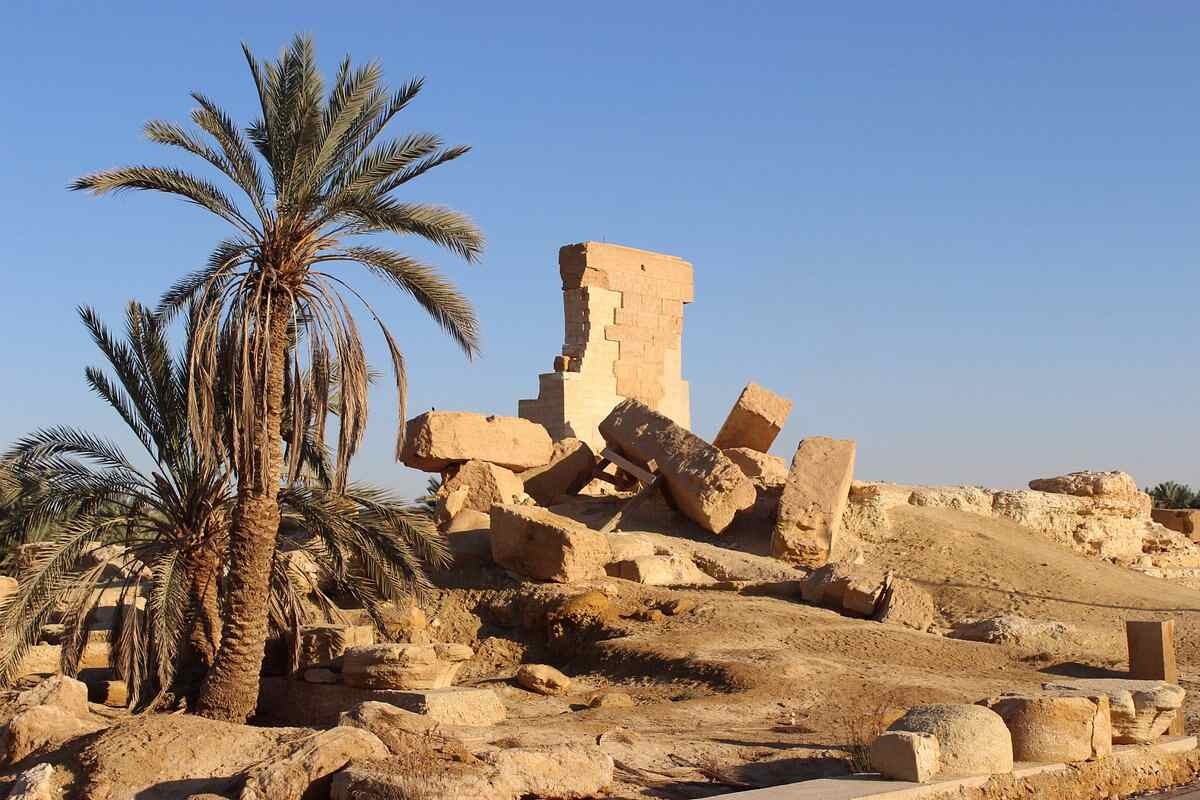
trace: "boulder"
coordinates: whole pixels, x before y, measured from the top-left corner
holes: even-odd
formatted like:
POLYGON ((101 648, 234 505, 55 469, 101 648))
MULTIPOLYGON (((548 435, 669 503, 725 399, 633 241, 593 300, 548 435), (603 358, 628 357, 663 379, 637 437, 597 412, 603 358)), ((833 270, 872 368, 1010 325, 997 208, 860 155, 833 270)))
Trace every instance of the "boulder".
POLYGON ((566 438, 554 443, 551 458, 547 464, 529 469, 521 474, 524 492, 530 496, 540 505, 549 506, 562 496, 577 494, 592 478, 592 474, 597 462, 594 452, 584 441, 574 438, 566 438))
POLYGON ((855 569, 853 565, 840 562, 829 562, 810 572, 801 583, 801 598, 804 602, 840 611, 842 607, 842 597, 855 569))
POLYGON ((10 764, 22 760, 35 752, 55 749, 70 740, 102 729, 106 726, 97 720, 82 718, 56 705, 37 705, 18 712, 0 731, 0 755, 5 763, 10 764))
POLYGON ((828 560, 840 530, 842 516, 846 507, 855 462, 855 443, 850 440, 836 440, 825 437, 811 437, 801 442, 794 457, 780 501, 771 546, 772 555, 787 561, 810 567, 819 567, 828 560))
POLYGON ((313 785, 344 767, 352 760, 365 760, 386 758, 389 750, 373 733, 361 728, 340 726, 316 734, 301 741, 283 758, 273 759, 248 771, 240 796, 241 800, 300 800, 313 790, 313 785))
POLYGON ((565 583, 588 580, 604 577, 606 564, 611 560, 607 537, 570 519, 541 508, 528 506, 496 506, 492 508, 490 537, 493 561, 527 578, 565 583))
POLYGON ((404 692, 389 697, 390 702, 400 708, 428 718, 434 722, 447 725, 466 726, 491 726, 503 721, 507 715, 504 705, 493 690, 485 688, 456 687, 404 692))
POLYGON ((464 509, 486 514, 493 505, 519 503, 526 493, 521 478, 508 469, 484 461, 472 460, 461 465, 454 474, 440 486, 436 494, 438 519, 443 525, 448 523, 464 509))
POLYGON ((461 645, 390 643, 350 647, 343 656, 342 679, 346 685, 357 688, 410 690, 450 687, 464 661, 471 659, 471 648, 461 645))
POLYGON ((788 467, 786 461, 780 457, 748 448, 735 447, 722 449, 722 452, 740 468, 744 474, 758 486, 767 487, 782 487, 786 482, 788 474, 788 467))
POLYGON ((757 497, 755 487, 738 466, 720 451, 666 417, 635 400, 626 400, 615 407, 598 427, 605 440, 642 466, 653 460, 664 483, 666 492, 681 512, 709 532, 720 533, 729 525, 737 512, 752 507, 757 497))
POLYGON ((60 796, 54 784, 54 770, 52 765, 48 763, 40 763, 19 774, 7 796, 8 800, 55 800, 60 796))
POLYGON ((646 585, 663 586, 698 585, 716 583, 715 579, 702 571, 691 559, 681 555, 649 555, 627 560, 612 562, 605 568, 610 576, 632 581, 646 585))
POLYGON ((1049 691, 1091 695, 1104 694, 1109 697, 1112 731, 1113 744, 1148 744, 1168 732, 1177 715, 1181 712, 1185 690, 1178 686, 1161 681, 1126 679, 1072 679, 1043 684, 1043 688, 1049 691))
POLYGON ((939 740, 931 733, 896 731, 882 733, 870 745, 870 762, 873 769, 888 779, 921 783, 927 782, 941 770, 939 740))
POLYGON ((550 461, 553 451, 551 439, 545 428, 536 423, 515 417, 489 416, 464 412, 430 411, 409 421, 400 460, 409 467, 428 472, 440 472, 453 464, 475 460, 488 462, 516 471, 542 466, 550 461))
POLYGON ((492 562, 490 533, 491 521, 490 515, 469 509, 465 509, 454 516, 445 528, 444 533, 449 548, 457 564, 492 562))
POLYGON ((741 393, 713 441, 714 446, 721 449, 734 448, 746 448, 766 453, 785 423, 793 404, 791 400, 774 393, 754 383, 749 383, 741 393))
POLYGON ((893 578, 888 585, 878 603, 873 619, 882 623, 902 626, 923 632, 929 630, 933 623, 936 611, 932 595, 912 582, 904 579, 893 578))
POLYGON ((310 625, 301 627, 299 631, 299 665, 301 669, 308 667, 328 664, 343 655, 348 648, 366 646, 375 643, 375 629, 369 625, 310 625))
POLYGON ((1004 721, 1012 737, 1013 756, 1016 761, 1051 763, 1063 762, 1072 763, 1102 758, 1112 753, 1112 732, 1109 700, 1107 695, 1007 695, 981 700, 980 704, 996 712, 1004 721))
POLYGON ((1031 490, 1057 494, 1109 499, 1125 501, 1145 510, 1148 515, 1152 506, 1150 496, 1139 489, 1134 479, 1129 474, 1119 471, 1098 472, 1094 471, 1082 471, 1059 476, 1031 480, 1028 485, 1031 490))
POLYGON ((847 579, 844 589, 841 594, 841 602, 842 610, 847 614, 864 617, 872 617, 876 612, 877 605, 884 593, 885 587, 885 578, 870 570, 856 570, 847 579))
POLYGON ((559 695, 566 694, 571 689, 571 679, 553 667, 541 664, 524 664, 517 670, 515 678, 518 685, 530 691, 545 695, 559 695))
POLYGON ((983 706, 960 704, 932 704, 912 708, 890 726, 888 731, 902 731, 932 734, 938 740, 941 766, 940 774, 951 776, 982 775, 1011 772, 1013 768, 1013 751, 1011 735, 1002 718, 995 712, 983 706))
POLYGON ((19 693, 16 701, 19 708, 26 709, 38 706, 55 706, 69 714, 82 717, 89 713, 88 702, 88 690, 85 683, 64 675, 55 675, 42 681, 32 688, 19 693))

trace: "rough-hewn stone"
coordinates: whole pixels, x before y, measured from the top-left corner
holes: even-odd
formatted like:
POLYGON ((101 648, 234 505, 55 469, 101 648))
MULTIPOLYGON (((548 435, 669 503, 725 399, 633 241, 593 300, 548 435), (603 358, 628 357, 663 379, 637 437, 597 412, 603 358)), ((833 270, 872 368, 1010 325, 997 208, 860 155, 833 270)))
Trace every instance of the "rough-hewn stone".
POLYGON ((1013 767, 1012 739, 1003 719, 995 712, 983 706, 962 704, 932 704, 912 708, 890 726, 888 730, 930 733, 937 738, 939 745, 941 773, 945 775, 980 775, 1011 772, 1013 767))
POLYGON ((936 612, 936 608, 931 594, 910 581, 903 579, 893 578, 879 600, 876 611, 873 618, 879 622, 907 627, 920 631, 927 631, 933 623, 936 612))
POLYGON ((460 512, 447 525, 444 532, 447 543, 458 565, 479 562, 488 562, 492 561, 490 532, 491 522, 490 515, 467 509, 460 512))
POLYGON ((721 449, 734 448, 746 448, 764 453, 768 451, 785 423, 793 405, 792 401, 754 383, 749 383, 742 391, 713 441, 713 445, 721 449))
POLYGON ((369 625, 312 625, 300 627, 299 658, 299 665, 301 669, 311 666, 327 664, 343 655, 348 648, 370 645, 375 642, 375 629, 369 625))
POLYGON ((35 752, 53 749, 71 739, 102 729, 105 724, 90 718, 81 718, 57 705, 37 705, 18 712, 0 731, 0 756, 4 763, 12 764, 25 758, 35 752))
POLYGON ((637 557, 633 559, 612 562, 606 568, 609 575, 647 585, 664 586, 699 585, 715 583, 715 579, 699 569, 691 559, 681 555, 651 555, 637 557))
POLYGON ((508 469, 485 461, 471 460, 456 468, 453 475, 440 486, 437 492, 437 511, 439 522, 446 524, 465 509, 487 514, 493 505, 518 503, 525 494, 522 479, 508 469))
POLYGON ((551 459, 552 443, 546 429, 536 423, 515 417, 489 416, 465 412, 430 411, 408 421, 406 437, 400 460, 409 467, 429 472, 440 472, 453 464, 475 460, 489 462, 516 471, 544 465, 551 459))
POLYGON ((719 450, 657 412, 635 400, 627 400, 616 407, 600 424, 600 431, 604 438, 633 460, 644 465, 653 460, 662 476, 666 491, 680 511, 704 528, 715 533, 723 532, 737 512, 752 506, 756 498, 755 487, 738 466, 719 450))
POLYGON ((979 703, 998 713, 1011 733, 1014 760, 1032 762, 1079 762, 1107 756, 1112 752, 1112 731, 1109 698, 1106 694, 1080 695, 1051 694, 1047 695, 1006 695, 985 699, 979 703))
POLYGON ((385 702, 367 701, 356 705, 340 715, 337 725, 365 729, 374 734, 391 752, 399 754, 411 749, 415 741, 439 727, 439 723, 428 716, 419 714, 385 702))
POLYGON ((432 644, 434 645, 386 643, 348 648, 343 656, 342 679, 346 685, 359 688, 405 690, 443 688, 451 685, 463 662, 470 659, 472 652, 470 648, 462 645, 432 644))
POLYGON ((824 437, 811 437, 801 442, 793 459, 780 501, 771 544, 772 555, 790 562, 812 567, 820 566, 828 560, 841 527, 841 519, 846 507, 855 462, 855 443, 850 440, 837 440, 824 437))
POLYGON ((928 732, 888 731, 877 737, 871 744, 869 754, 872 769, 889 779, 921 783, 927 782, 941 770, 939 740, 928 732))
POLYGON ((519 796, 554 798, 592 798, 602 795, 606 787, 613 781, 614 760, 595 745, 573 745, 531 748, 510 748, 484 754, 483 758, 498 772, 496 783, 513 787, 519 796))
POLYGON ((54 768, 50 763, 41 763, 28 769, 18 775, 8 795, 6 800, 57 800, 59 793, 55 787, 53 778, 54 768))
POLYGON ((528 506, 496 506, 492 508, 490 537, 493 558, 497 564, 529 578, 567 583, 603 577, 611 555, 606 537, 572 520, 541 508, 528 506))
POLYGON ((1028 485, 1031 490, 1084 497, 1112 499, 1128 502, 1149 514, 1151 506, 1150 497, 1139 489, 1134 479, 1129 474, 1118 471, 1097 472, 1093 471, 1081 471, 1058 476, 1031 480, 1028 485))
POLYGON ((88 715, 88 692, 86 684, 76 679, 63 675, 55 675, 42 681, 35 686, 18 694, 16 703, 19 708, 29 708, 42 705, 55 706, 70 714, 81 716, 88 715))
POLYGON ((523 482, 523 491, 544 507, 550 505, 562 496, 576 494, 590 481, 597 462, 595 453, 587 443, 577 438, 571 437, 555 442, 550 462, 523 472, 520 477, 523 482))
POLYGON ((455 687, 416 691, 402 692, 389 698, 389 702, 400 708, 428 718, 438 723, 463 726, 490 726, 503 721, 506 717, 505 708, 495 692, 486 688, 455 687))

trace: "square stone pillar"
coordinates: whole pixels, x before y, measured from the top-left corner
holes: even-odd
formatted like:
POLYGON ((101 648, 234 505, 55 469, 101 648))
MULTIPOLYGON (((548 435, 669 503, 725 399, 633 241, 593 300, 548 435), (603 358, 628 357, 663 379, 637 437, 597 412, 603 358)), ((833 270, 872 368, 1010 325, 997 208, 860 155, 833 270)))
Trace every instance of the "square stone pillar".
MULTIPOLYGON (((1159 680, 1178 685, 1179 680, 1174 641, 1174 620, 1159 621, 1155 620, 1144 621, 1126 620, 1126 629, 1130 678, 1147 680, 1159 680)), ((1181 706, 1170 730, 1171 735, 1184 736, 1183 711, 1181 706)))

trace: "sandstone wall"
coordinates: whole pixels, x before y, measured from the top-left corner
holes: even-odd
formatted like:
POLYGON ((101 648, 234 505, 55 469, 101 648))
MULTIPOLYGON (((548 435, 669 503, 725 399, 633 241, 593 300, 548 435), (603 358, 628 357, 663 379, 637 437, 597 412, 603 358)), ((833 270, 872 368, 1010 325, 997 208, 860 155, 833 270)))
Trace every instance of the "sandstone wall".
POLYGON ((598 450, 604 446, 597 425, 623 399, 636 399, 686 428, 690 426, 689 386, 682 376, 683 306, 694 298, 692 265, 677 257, 612 244, 587 242, 563 247, 558 256, 563 287, 565 332, 561 355, 555 358, 554 371, 540 375, 538 398, 519 401, 518 416, 543 424, 555 440, 574 436, 598 450))

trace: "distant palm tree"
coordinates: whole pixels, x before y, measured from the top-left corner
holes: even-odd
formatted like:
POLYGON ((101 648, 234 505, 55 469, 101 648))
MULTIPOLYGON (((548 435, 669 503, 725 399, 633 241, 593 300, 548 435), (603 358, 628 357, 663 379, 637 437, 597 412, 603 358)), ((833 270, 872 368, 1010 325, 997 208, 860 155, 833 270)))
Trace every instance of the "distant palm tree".
POLYGON ((1165 481, 1146 491, 1151 495, 1155 508, 1188 508, 1200 501, 1200 494, 1194 492, 1190 486, 1173 481, 1165 481))
POLYGON ((310 39, 297 37, 275 62, 261 62, 243 45, 262 113, 243 134, 225 111, 200 93, 192 119, 217 145, 166 121, 146 124, 150 139, 198 155, 235 184, 246 196, 246 204, 237 204, 215 184, 175 168, 136 166, 99 172, 76 180, 71 187, 103 194, 130 188, 178 195, 225 220, 235 233, 215 247, 207 266, 183 278, 165 294, 160 309, 169 316, 190 303, 197 321, 191 363, 190 425, 197 442, 213 442, 213 431, 224 426, 233 432, 232 449, 238 484, 229 547, 230 582, 220 650, 198 702, 199 713, 219 719, 244 720, 254 709, 266 634, 271 557, 280 520, 279 493, 283 476, 297 477, 302 466, 297 448, 284 465, 283 428, 287 400, 294 432, 313 426, 318 441, 324 438, 330 364, 341 367, 341 402, 334 485, 345 485, 349 460, 361 441, 365 427, 368 371, 362 344, 345 295, 359 299, 379 326, 388 345, 400 400, 397 450, 403 436, 406 384, 404 359, 393 336, 361 294, 326 268, 338 262, 354 262, 411 295, 471 358, 478 350, 478 325, 470 303, 434 269, 407 255, 359 241, 361 234, 415 235, 475 262, 482 252, 483 236, 466 216, 446 208, 396 200, 390 194, 420 175, 467 152, 467 147, 443 148, 440 138, 424 132, 376 145, 385 126, 420 92, 422 80, 412 80, 390 95, 383 89, 377 63, 356 69, 343 59, 327 97, 310 39), (217 399, 224 392, 234 399, 222 420, 217 399), (231 370, 217 368, 220 352, 232 353, 231 370), (299 380, 306 368, 313 380, 299 380))
MULTIPOLYGON (((112 639, 113 665, 129 687, 131 704, 150 703, 170 690, 190 696, 217 652, 225 583, 222 578, 234 486, 227 459, 202 457, 190 436, 187 413, 187 357, 172 357, 161 318, 140 305, 128 305, 125 342, 118 341, 90 309, 81 309, 82 319, 117 380, 95 367, 84 372, 89 386, 116 412, 143 447, 151 467, 143 470, 114 445, 94 435, 65 426, 40 430, 16 443, 5 456, 6 472, 17 484, 40 487, 13 505, 23 530, 48 536, 30 568, 19 574, 18 590, 0 607, 0 628, 6 633, 0 651, 0 684, 9 685, 46 622, 60 613, 66 625, 62 655, 64 672, 75 674, 101 588, 117 598, 112 639)), ((406 506, 382 490, 354 485, 336 492, 322 482, 321 452, 306 452, 307 476, 282 490, 283 528, 279 541, 280 550, 307 552, 307 569, 298 569, 292 559, 277 557, 271 563, 269 622, 275 633, 295 636, 300 623, 312 621, 302 598, 313 597, 328 620, 336 611, 318 587, 325 580, 360 604, 382 629, 382 603, 403 601, 412 590, 428 586, 424 566, 445 566, 450 558, 423 509, 406 506)))

